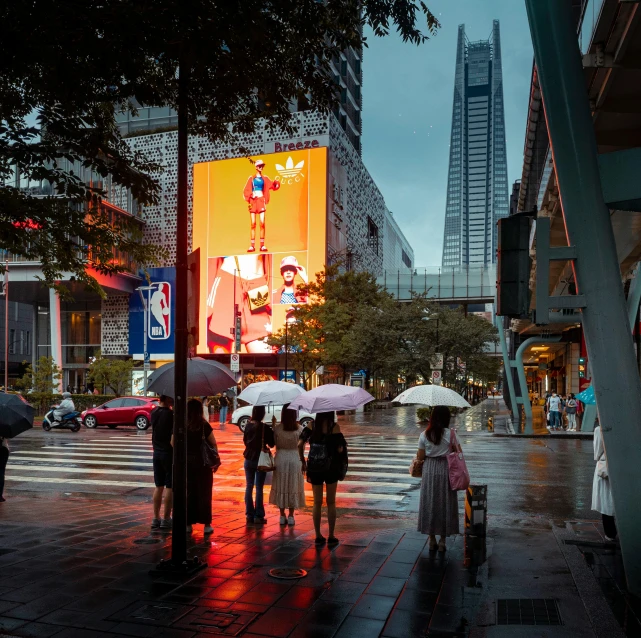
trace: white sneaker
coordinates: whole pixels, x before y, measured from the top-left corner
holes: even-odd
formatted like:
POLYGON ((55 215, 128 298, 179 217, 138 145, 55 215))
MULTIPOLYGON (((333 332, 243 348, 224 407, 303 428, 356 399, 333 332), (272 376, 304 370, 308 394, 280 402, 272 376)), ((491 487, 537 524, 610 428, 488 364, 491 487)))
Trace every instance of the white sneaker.
POLYGON ((280 516, 279 520, 279 524, 282 526, 286 525, 287 523, 286 517, 284 516, 280 516))
POLYGON ((209 534, 213 533, 214 530, 212 526, 210 525, 206 525, 204 528, 204 534, 209 534))
POLYGON ((295 521, 294 516, 289 516, 287 520, 287 522, 289 526, 293 526, 295 525, 295 521))

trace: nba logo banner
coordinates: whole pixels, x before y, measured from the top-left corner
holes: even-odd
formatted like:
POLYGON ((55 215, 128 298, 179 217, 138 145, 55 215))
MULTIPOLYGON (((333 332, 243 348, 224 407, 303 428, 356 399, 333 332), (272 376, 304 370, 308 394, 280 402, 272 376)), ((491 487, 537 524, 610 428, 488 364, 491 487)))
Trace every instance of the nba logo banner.
POLYGON ((147 291, 148 297, 147 301, 149 310, 148 315, 148 324, 147 328, 148 338, 154 340, 165 340, 170 338, 172 329, 171 320, 171 295, 172 291, 171 284, 165 280, 161 282, 155 282, 151 284, 152 289, 147 291))

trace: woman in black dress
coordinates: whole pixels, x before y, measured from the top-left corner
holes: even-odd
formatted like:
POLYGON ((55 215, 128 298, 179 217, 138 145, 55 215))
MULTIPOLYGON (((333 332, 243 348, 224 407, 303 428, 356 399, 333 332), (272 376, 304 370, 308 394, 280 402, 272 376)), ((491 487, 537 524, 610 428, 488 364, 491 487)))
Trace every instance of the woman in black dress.
POLYGON ((203 464, 201 448, 203 438, 213 447, 217 449, 217 445, 210 425, 203 419, 203 406, 201 401, 197 399, 190 399, 187 404, 187 429, 186 433, 187 465, 187 532, 192 533, 192 524, 199 523, 204 524, 204 534, 210 534, 214 531, 211 525, 212 519, 213 470, 203 464))
POLYGON ((347 445, 344 437, 334 419, 334 412, 325 412, 317 414, 312 427, 306 426, 301 433, 298 447, 303 469, 307 475, 307 481, 312 484, 313 496, 313 521, 316 535, 315 544, 323 544, 326 539, 322 536, 320 528, 323 497, 323 484, 326 484, 326 498, 329 533, 327 540, 328 544, 335 544, 339 541, 334 535, 336 519, 336 497, 337 481, 344 479, 347 462, 347 445), (305 461, 304 452, 306 442, 310 442, 310 453, 305 461))

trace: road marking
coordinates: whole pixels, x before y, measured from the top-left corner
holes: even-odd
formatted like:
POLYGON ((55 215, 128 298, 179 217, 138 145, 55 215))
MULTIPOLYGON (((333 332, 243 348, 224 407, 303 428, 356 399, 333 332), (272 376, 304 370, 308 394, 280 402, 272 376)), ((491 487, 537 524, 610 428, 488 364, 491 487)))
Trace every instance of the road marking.
MULTIPOLYGON (((86 457, 92 457, 104 459, 105 458, 118 458, 135 459, 137 458, 146 460, 150 460, 150 455, 143 456, 139 456, 135 454, 94 454, 86 452, 53 452, 36 450, 32 451, 24 450, 12 450, 10 455, 22 454, 45 455, 73 456, 86 457)), ((52 446, 49 449, 53 448, 58 449, 68 449, 52 446)))
MULTIPOLYGON (((128 451, 140 453, 146 455, 144 456, 114 454, 91 454, 89 450, 95 450, 93 451, 101 450, 101 448, 90 448, 87 452, 82 448, 71 448, 67 446, 44 446, 43 450, 48 450, 52 449, 61 450, 69 450, 65 454, 70 454, 103 457, 142 458, 149 458, 154 453, 151 451, 133 449, 129 450, 116 450, 119 452, 124 452, 128 451)), ((23 451, 27 453, 40 453, 45 454, 45 451, 32 451, 34 452, 23 451)), ((15 451, 15 453, 19 453, 21 451, 15 451)))
MULTIPOLYGON (((56 463, 90 464, 101 465, 128 466, 153 467, 153 463, 137 462, 113 461, 86 459, 51 458, 28 457, 20 456, 15 460, 22 461, 32 461, 56 463)), ((26 466, 22 465, 18 467, 35 467, 31 465, 26 466)), ((98 468, 97 472, 104 471, 99 469, 98 468)))

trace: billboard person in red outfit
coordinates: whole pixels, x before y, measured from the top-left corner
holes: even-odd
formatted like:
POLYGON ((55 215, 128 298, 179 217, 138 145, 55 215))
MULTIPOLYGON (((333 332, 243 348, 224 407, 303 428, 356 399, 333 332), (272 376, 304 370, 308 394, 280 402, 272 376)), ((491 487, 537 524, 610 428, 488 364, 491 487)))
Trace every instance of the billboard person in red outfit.
POLYGON ((244 198, 247 202, 251 220, 250 245, 247 252, 255 252, 256 220, 258 214, 260 222, 260 252, 267 252, 267 248, 265 245, 265 219, 266 207, 269 202, 271 190, 277 191, 280 187, 280 182, 276 180, 273 181, 263 174, 265 164, 262 159, 257 159, 254 165, 256 170, 255 175, 248 178, 243 194, 244 198))

